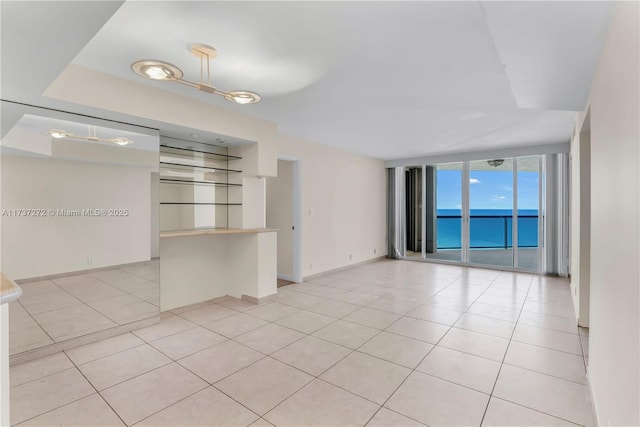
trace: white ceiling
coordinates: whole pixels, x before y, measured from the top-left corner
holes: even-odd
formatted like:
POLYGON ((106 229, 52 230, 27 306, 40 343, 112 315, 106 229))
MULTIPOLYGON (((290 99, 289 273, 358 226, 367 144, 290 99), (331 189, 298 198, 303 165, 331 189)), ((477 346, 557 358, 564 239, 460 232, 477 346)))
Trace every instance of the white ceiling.
MULTIPOLYGON (((610 2, 244 2, 130 1, 123 4, 72 61, 77 64, 223 106, 276 122, 282 132, 380 158, 387 159, 563 142, 569 139, 575 111, 583 110, 608 21, 610 2), (198 80, 200 63, 185 48, 191 42, 211 43, 220 53, 212 63, 213 83, 223 89, 244 89, 257 91, 264 97, 260 104, 240 106, 228 103, 224 99, 175 84, 146 80, 130 72, 130 63, 140 59, 161 59, 178 65, 189 79, 198 80)), ((79 9, 73 21, 83 22, 85 11, 79 9)))

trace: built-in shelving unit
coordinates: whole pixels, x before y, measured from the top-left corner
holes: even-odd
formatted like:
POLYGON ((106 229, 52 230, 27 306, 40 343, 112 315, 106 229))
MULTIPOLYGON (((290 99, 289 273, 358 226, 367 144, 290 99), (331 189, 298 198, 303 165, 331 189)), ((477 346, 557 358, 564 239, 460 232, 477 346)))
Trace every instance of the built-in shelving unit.
POLYGON ((160 226, 162 231, 210 228, 228 228, 230 215, 240 215, 241 212, 232 210, 242 205, 242 171, 233 165, 234 161, 242 160, 239 156, 228 155, 228 148, 200 141, 191 141, 168 137, 160 137, 160 226))

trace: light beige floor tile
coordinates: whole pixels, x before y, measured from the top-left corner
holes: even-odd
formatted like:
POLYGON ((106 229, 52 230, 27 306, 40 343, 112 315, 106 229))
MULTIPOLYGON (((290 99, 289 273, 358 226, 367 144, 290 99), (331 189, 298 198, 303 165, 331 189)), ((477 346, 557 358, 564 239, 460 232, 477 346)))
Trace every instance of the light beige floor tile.
POLYGON ((578 335, 554 331, 521 324, 517 324, 512 340, 517 341, 570 353, 577 355, 582 355, 582 351, 580 339, 578 335))
POLYGON ((121 281, 129 279, 135 278, 135 276, 125 271, 117 269, 109 269, 105 270, 97 271, 89 273, 89 276, 94 277, 100 280, 108 283, 113 282, 121 281))
POLYGON ((9 333, 9 342, 10 354, 15 354, 44 346, 49 344, 53 344, 54 342, 46 333, 43 329, 38 326, 28 328, 9 333))
POLYGON ((465 426, 480 425, 489 397, 488 395, 418 372, 413 372, 384 406, 429 426, 465 426))
POLYGON ((518 323, 541 328, 549 329, 561 332, 576 334, 579 332, 575 318, 568 318, 526 311, 523 311, 518 319, 518 323))
POLYGON ((542 374, 508 365, 503 365, 494 391, 494 396, 551 415, 582 425, 586 424, 591 419, 591 410, 587 387, 583 385, 542 374))
POLYGON ((455 325, 456 328, 464 329, 489 335, 497 336, 501 338, 510 339, 516 325, 515 323, 473 314, 464 314, 455 325))
POLYGON ((249 309, 256 308, 258 304, 236 298, 232 298, 225 301, 220 302, 219 305, 225 306, 225 307, 233 309, 237 311, 244 311, 249 309))
POLYGON ((500 368, 500 363, 480 357, 450 349, 444 347, 436 346, 416 369, 420 371, 460 385, 468 387, 487 394, 491 394, 493 388, 500 368))
POLYGON ((364 344, 358 351, 407 367, 411 369, 415 368, 433 347, 433 345, 425 342, 387 332, 382 332, 364 344))
POLYGON ((136 347, 105 357, 89 362, 78 367, 83 374, 94 386, 98 391, 102 390, 129 379, 167 364, 172 361, 170 359, 150 346, 146 344, 141 346, 136 347))
POLYGON ((84 303, 73 296, 62 290, 61 291, 40 294, 30 297, 21 298, 20 302, 30 314, 35 314, 50 311, 82 304, 84 303))
POLYGON ((205 388, 208 384, 175 363, 163 367, 134 378, 103 391, 102 395, 108 403, 129 426, 205 388))
POLYGON ((93 394, 29 420, 18 425, 23 426, 37 426, 41 427, 46 426, 103 427, 125 426, 125 425, 114 412, 106 403, 98 393, 93 394))
POLYGON ((411 317, 403 317, 386 329, 386 331, 411 338, 416 339, 434 344, 438 342, 445 334, 449 330, 448 326, 411 317))
POLYGON ((269 321, 275 321, 284 317, 300 312, 297 308, 276 302, 268 303, 247 311, 246 310, 246 314, 258 317, 264 320, 269 321))
POLYGON ((541 427, 562 426, 575 426, 577 425, 551 416, 495 397, 491 397, 482 425, 484 427, 530 427, 537 426, 541 427))
POLYGON ((268 322, 259 318, 242 313, 240 313, 209 323, 202 325, 204 327, 228 338, 234 338, 244 333, 251 331, 267 324, 268 322))
POLYGON ((319 286, 318 285, 317 283, 309 282, 305 282, 303 283, 295 283, 286 287, 287 290, 291 291, 295 291, 301 293, 305 293, 319 286))
POLYGON ((151 426, 156 427, 165 426, 169 427, 176 426, 246 426, 257 420, 259 417, 213 387, 208 387, 141 421, 135 426, 151 426))
POLYGON ((513 298, 485 294, 476 299, 478 303, 480 303, 492 305, 499 306, 515 310, 519 310, 523 307, 524 303, 524 296, 520 297, 511 297, 513 298))
POLYGON ((46 356, 35 360, 16 365, 10 367, 10 386, 13 387, 53 374, 74 367, 73 363, 69 359, 64 353, 57 353, 50 356, 46 356))
POLYGON ((326 298, 305 293, 300 293, 287 298, 283 298, 279 300, 280 303, 303 309, 320 303, 327 300, 326 298))
POLYGON ((355 311, 344 317, 343 320, 352 322, 382 330, 386 328, 400 318, 400 315, 367 307, 363 307, 355 311))
POLYGON ((312 289, 307 292, 307 294, 321 297, 326 298, 334 298, 347 292, 349 289, 336 288, 329 285, 327 286, 319 286, 312 289))
POLYGON ((360 292, 356 291, 351 291, 334 296, 333 299, 353 304, 365 306, 379 299, 379 297, 374 295, 360 292))
POLYGON ((28 298, 37 295, 50 293, 59 291, 61 288, 57 284, 57 279, 55 282, 51 280, 39 280, 41 281, 36 281, 24 283, 19 284, 23 293, 21 298, 28 298))
POLYGON ((98 310, 107 317, 117 323, 121 325, 159 315, 160 313, 159 307, 152 304, 146 301, 139 300, 138 302, 120 307, 98 310))
POLYGON ((467 311, 468 313, 480 315, 506 321, 515 322, 517 321, 521 311, 509 308, 494 305, 479 303, 481 302, 475 302, 467 311))
POLYGON ((265 358, 215 384, 215 386, 259 415, 263 415, 287 398, 313 379, 313 377, 273 359, 265 358))
POLYGON ((212 384, 238 371, 263 358, 264 355, 247 347, 232 341, 226 341, 224 342, 189 356, 179 361, 180 364, 208 382, 212 384), (215 363, 211 362, 215 359, 215 363))
POLYGON ((428 299, 425 304, 434 306, 439 307, 445 309, 456 311, 466 311, 473 302, 473 299, 463 297, 459 298, 452 298, 437 295, 428 299))
POLYGON ((527 311, 569 318, 571 319, 575 319, 575 314, 573 305, 570 300, 565 300, 560 303, 556 302, 550 303, 542 303, 534 301, 529 301, 524 304, 524 310, 527 311))
POLYGON ((125 295, 104 299, 97 300, 88 302, 87 304, 98 311, 103 312, 114 311, 119 308, 129 305, 134 304, 141 302, 141 299, 132 295, 126 294, 125 295))
POLYGON ((77 369, 72 368, 14 387, 10 389, 11 424, 16 424, 57 408, 96 392, 93 388, 77 369))
POLYGON ((463 312, 454 311, 423 304, 418 306, 406 314, 406 316, 417 318, 419 319, 451 326, 459 319, 463 312))
POLYGON ((361 398, 325 382, 316 379, 264 416, 275 425, 296 427, 303 426, 349 426, 364 425, 378 409, 378 405, 361 398))
POLYGON ((332 275, 326 275, 328 276, 323 276, 315 278, 310 281, 310 283, 322 285, 328 285, 333 282, 334 282, 340 279, 339 278, 332 275))
POLYGON ((475 355, 500 362, 503 360, 509 341, 505 339, 462 329, 452 328, 439 343, 441 346, 475 355))
POLYGON ((144 344, 142 340, 130 333, 126 333, 89 344, 66 351, 66 353, 73 362, 78 365, 90 362, 97 359, 104 357, 144 344))
POLYGON ((504 363, 516 366, 549 375, 583 384, 586 384, 586 372, 583 357, 563 352, 518 342, 514 341, 510 344, 504 363))
POLYGON ((362 353, 354 352, 345 358, 333 367, 322 374, 320 378, 333 384, 382 405, 386 400, 396 389, 405 378, 410 374, 411 370, 406 368, 362 353))
POLYGON ((194 323, 201 325, 226 317, 236 314, 238 312, 218 304, 212 304, 207 306, 179 314, 180 316, 194 323))
POLYGON ((47 312, 35 314, 33 316, 47 334, 51 336, 56 341, 73 336, 77 336, 85 331, 108 327, 117 326, 114 322, 109 319, 88 306, 83 304, 47 312))
POLYGON ((319 375, 349 354, 352 350, 312 336, 307 336, 299 341, 287 346, 273 354, 271 356, 285 363, 315 376, 319 375))
POLYGON ((9 321, 9 332, 12 333, 17 332, 28 329, 39 327, 38 323, 28 314, 17 316, 10 316, 9 321))
POLYGON ((340 318, 345 316, 360 308, 360 305, 351 304, 346 302, 334 300, 330 300, 310 307, 308 310, 333 317, 340 318))
POLYGON ((170 316, 162 319, 160 323, 147 327, 133 331, 133 334, 148 342, 154 341, 192 328, 195 328, 197 325, 179 316, 170 316))
POLYGON ((371 308, 388 312, 394 313, 399 315, 403 315, 418 306, 419 301, 402 299, 403 298, 389 297, 383 297, 369 304, 368 307, 371 308))
POLYGON ((375 335, 379 333, 379 330, 367 327, 350 322, 340 320, 319 330, 312 335, 345 347, 354 349, 359 347, 375 335))
POLYGON ((177 308, 170 310, 171 313, 176 315, 180 315, 187 312, 196 310, 197 309, 207 307, 215 304, 212 299, 208 301, 206 301, 189 305, 177 308))
POLYGON ((235 338, 236 341, 265 354, 270 354, 306 336, 301 333, 285 327, 274 324, 269 324, 239 336, 235 338))
POLYGON ((308 311, 301 311, 301 312, 288 316, 277 321, 276 323, 282 326, 307 334, 312 333, 336 321, 335 318, 308 311))
POLYGON ((582 348, 583 353, 584 357, 588 358, 589 356, 589 337, 587 336, 583 336, 581 335, 580 337, 582 348))
POLYGON ((270 423, 263 418, 260 418, 250 425, 250 427, 270 427, 274 425, 270 423))
POLYGON ((226 338, 202 327, 196 327, 149 343, 157 349, 171 358, 177 360, 227 340, 226 338))
POLYGON ((376 414, 366 425, 369 427, 426 427, 425 425, 388 409, 383 407, 376 414))
POLYGON ((79 285, 72 285, 65 288, 65 290, 77 298, 86 303, 120 296, 126 296, 126 292, 111 286, 103 282, 97 281, 96 282, 86 283, 79 285))

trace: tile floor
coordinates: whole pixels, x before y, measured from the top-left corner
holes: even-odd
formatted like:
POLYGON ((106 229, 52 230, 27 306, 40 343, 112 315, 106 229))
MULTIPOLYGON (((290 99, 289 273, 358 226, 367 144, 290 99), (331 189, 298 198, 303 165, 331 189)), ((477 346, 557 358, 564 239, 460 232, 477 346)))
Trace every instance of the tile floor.
POLYGON ((48 280, 34 281, 20 284, 23 291, 23 297, 9 304, 10 326, 10 354, 16 354, 73 338, 158 315, 159 311, 159 260, 152 261, 96 271, 84 274, 75 274, 48 280))
POLYGON ((228 297, 165 313, 161 324, 11 367, 11 418, 14 425, 139 426, 297 426, 316 425, 421 426, 560 426, 591 425, 591 410, 585 379, 585 345, 589 332, 579 331, 573 318, 567 280, 507 272, 403 261, 385 260, 280 289, 276 301, 258 306, 228 297))

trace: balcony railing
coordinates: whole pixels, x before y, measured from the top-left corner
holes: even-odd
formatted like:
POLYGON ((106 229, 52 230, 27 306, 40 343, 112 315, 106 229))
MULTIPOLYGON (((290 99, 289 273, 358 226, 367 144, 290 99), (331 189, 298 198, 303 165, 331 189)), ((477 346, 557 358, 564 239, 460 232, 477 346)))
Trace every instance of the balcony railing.
MULTIPOLYGON (((507 249, 512 248, 512 225, 513 217, 509 215, 470 215, 470 249, 507 249)), ((448 215, 437 215, 437 249, 461 249, 462 216, 448 215)), ((518 248, 538 248, 538 215, 518 215, 518 248)))

